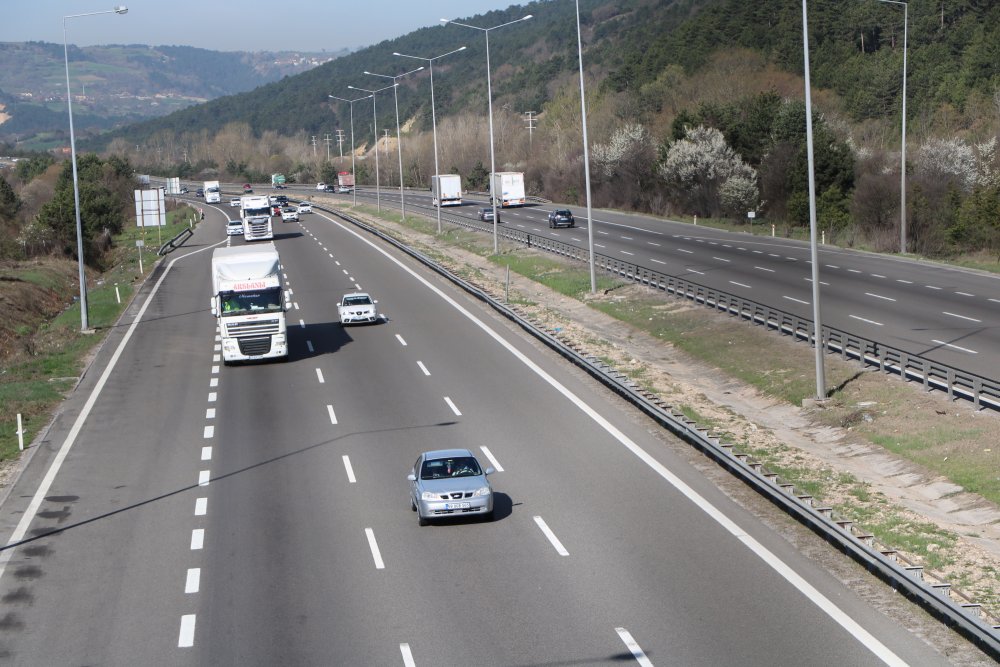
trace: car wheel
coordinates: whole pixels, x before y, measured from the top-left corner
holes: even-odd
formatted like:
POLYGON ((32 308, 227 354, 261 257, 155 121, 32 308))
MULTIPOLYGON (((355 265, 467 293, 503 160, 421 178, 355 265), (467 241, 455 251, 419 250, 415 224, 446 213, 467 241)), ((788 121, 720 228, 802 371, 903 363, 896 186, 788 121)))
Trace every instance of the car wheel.
POLYGON ((426 518, 421 515, 420 514, 418 510, 418 525, 422 527, 427 526, 429 522, 426 518))
POLYGON ((411 496, 411 511, 417 512, 417 507, 411 496))

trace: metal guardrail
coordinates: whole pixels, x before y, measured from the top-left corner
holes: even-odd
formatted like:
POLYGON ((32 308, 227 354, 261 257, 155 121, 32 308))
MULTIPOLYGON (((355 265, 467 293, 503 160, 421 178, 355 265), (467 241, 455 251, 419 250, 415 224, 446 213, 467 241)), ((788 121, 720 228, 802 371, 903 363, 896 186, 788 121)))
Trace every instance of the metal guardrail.
MULTIPOLYGON (((901 561, 895 550, 877 545, 872 535, 859 531, 850 520, 834 516, 832 508, 815 505, 811 495, 798 493, 793 486, 720 439, 653 395, 642 390, 627 377, 594 357, 583 354, 558 338, 555 332, 547 332, 537 327, 514 309, 450 272, 423 254, 371 225, 341 212, 313 204, 318 208, 334 215, 382 239, 479 299, 623 398, 659 424, 712 458, 731 473, 784 511, 850 556, 864 567, 966 637, 987 654, 1000 662, 1000 626, 986 616, 979 605, 958 594, 948 583, 925 576, 924 568, 901 561)), ((673 292, 806 340, 812 340, 811 322, 701 286, 604 257, 603 269, 638 280, 645 280, 658 289, 669 289, 673 292)), ((523 242, 573 257, 586 252, 567 244, 505 228, 504 238, 526 238, 523 242)), ((856 342, 838 343, 842 349, 861 349, 856 342)), ((470 227, 482 227, 467 218, 457 224, 470 227)), ((905 372, 907 362, 901 358, 898 363, 905 372)), ((870 355, 863 352, 859 355, 867 361, 870 355)))
POLYGON ((188 228, 183 230, 174 237, 159 247, 157 254, 159 256, 163 256, 174 250, 188 240, 194 233, 192 229, 188 228))

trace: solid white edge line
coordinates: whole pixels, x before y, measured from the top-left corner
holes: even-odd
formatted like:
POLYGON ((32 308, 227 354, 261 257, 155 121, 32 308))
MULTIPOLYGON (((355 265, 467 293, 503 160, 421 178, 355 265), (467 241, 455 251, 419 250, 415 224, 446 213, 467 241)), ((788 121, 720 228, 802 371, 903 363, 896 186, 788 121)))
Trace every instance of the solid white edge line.
POLYGON ((535 522, 560 556, 568 556, 569 553, 545 522, 540 516, 534 516, 533 518, 535 522))
POLYGON ((968 353, 973 354, 978 354, 977 351, 962 347, 939 340, 935 339, 932 339, 932 342, 941 345, 954 349, 968 353))
POLYGON ((327 407, 329 417, 332 424, 336 425, 338 422, 332 405, 328 404, 327 407))
POLYGON ((188 568, 186 576, 185 589, 185 593, 188 594, 198 593, 200 588, 200 568, 188 568))
POLYGON ((497 472, 504 472, 504 468, 500 464, 491 452, 486 446, 481 446, 480 448, 497 472))
POLYGON ((448 396, 444 396, 444 400, 456 416, 461 416, 462 414, 453 402, 448 396))
POLYGON ((181 620, 178 644, 178 648, 188 648, 193 646, 196 621, 196 614, 182 615, 181 620))
POLYGON ((384 565, 372 528, 365 528, 366 535, 375 564, 376 569, 384 569, 384 565))
POLYGON ((653 667, 653 663, 649 659, 641 647, 635 640, 627 629, 623 627, 617 627, 615 630, 637 663, 643 667, 653 667))
POLYGON ((889 665, 905 665, 907 664, 857 622, 796 573, 779 558, 754 539, 746 535, 739 526, 714 506, 577 396, 467 309, 389 252, 347 225, 335 221, 333 223, 368 245, 411 276, 450 305, 576 406, 637 457, 690 500, 694 504, 738 539, 762 560, 856 639, 861 644, 889 665))
POLYGON ((404 667, 415 667, 415 663, 408 643, 402 643, 399 645, 403 661, 404 667))
POLYGON ((346 472, 348 477, 349 483, 356 483, 356 478, 354 473, 353 468, 348 455, 343 455, 342 457, 346 472))

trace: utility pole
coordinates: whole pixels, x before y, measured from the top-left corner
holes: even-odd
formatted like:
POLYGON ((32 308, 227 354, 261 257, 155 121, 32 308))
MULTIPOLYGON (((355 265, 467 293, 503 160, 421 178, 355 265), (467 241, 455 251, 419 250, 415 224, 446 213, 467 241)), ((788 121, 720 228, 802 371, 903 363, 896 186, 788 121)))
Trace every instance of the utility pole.
POLYGON ((331 161, 330 160, 330 147, 331 137, 329 133, 326 133, 325 136, 324 140, 327 146, 327 162, 331 161))
POLYGON ((311 137, 311 143, 313 148, 314 156, 315 158, 316 154, 317 137, 313 134, 311 137))
POLYGON ((538 112, 532 111, 525 111, 525 120, 527 123, 526 128, 529 132, 529 149, 531 148, 532 142, 532 133, 535 128, 535 124, 538 120, 533 116, 538 112))
POLYGON ((337 136, 337 141, 339 148, 339 152, 341 160, 343 158, 343 154, 342 147, 344 140, 344 135, 343 130, 337 128, 336 132, 337 136))

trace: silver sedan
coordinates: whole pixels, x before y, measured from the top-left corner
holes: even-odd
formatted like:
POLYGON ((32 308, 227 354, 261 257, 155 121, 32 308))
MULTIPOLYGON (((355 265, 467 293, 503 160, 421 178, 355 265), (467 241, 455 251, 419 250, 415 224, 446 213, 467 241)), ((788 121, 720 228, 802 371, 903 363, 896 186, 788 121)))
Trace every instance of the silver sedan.
POLYGON ((480 515, 493 520, 493 490, 486 476, 496 471, 491 467, 483 469, 472 452, 466 449, 450 449, 426 452, 420 455, 407 478, 410 483, 411 509, 417 512, 419 525, 425 526, 430 519, 466 515, 480 515))

